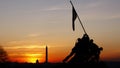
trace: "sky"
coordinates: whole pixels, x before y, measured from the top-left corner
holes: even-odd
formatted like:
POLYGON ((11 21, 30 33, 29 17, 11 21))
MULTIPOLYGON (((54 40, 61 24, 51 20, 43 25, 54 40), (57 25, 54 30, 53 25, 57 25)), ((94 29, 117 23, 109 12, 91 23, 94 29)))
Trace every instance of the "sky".
MULTIPOLYGON (((0 45, 6 50, 11 61, 16 62, 34 62, 38 59, 41 63, 45 61, 45 47, 48 46, 49 56, 48 60, 50 61, 48 62, 62 62, 63 59, 70 53, 72 48, 73 48, 77 38, 79 37, 81 38, 82 37, 84 33, 82 28, 80 24, 79 23, 78 19, 76 19, 75 24, 75 31, 72 30, 72 7, 69 1, 71 0, 0 0, 0 45)), ((91 39, 93 39, 96 44, 101 47, 103 47, 103 51, 101 53, 101 60, 108 61, 120 61, 120 29, 120 4, 120 0, 72 0, 74 6, 84 26, 86 31, 91 39)))

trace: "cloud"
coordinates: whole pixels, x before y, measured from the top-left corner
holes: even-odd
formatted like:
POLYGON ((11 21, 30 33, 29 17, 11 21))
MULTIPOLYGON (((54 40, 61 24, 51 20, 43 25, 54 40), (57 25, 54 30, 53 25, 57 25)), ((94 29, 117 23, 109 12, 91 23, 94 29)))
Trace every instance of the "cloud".
POLYGON ((61 10, 63 8, 56 7, 52 7, 44 10, 50 11, 61 10))
POLYGON ((58 5, 56 6, 51 6, 44 9, 42 10, 47 11, 58 11, 62 10, 66 10, 70 9, 64 6, 58 5))
POLYGON ((36 47, 43 48, 44 44, 38 40, 33 40, 35 39, 31 40, 27 39, 29 40, 22 40, 10 41, 3 44, 1 45, 4 45, 5 48, 14 48, 12 49, 16 48, 35 48, 36 47), (30 47, 28 47, 28 46, 29 46, 30 47))
POLYGON ((28 37, 37 37, 41 35, 37 34, 33 33, 35 34, 29 34, 28 37))
POLYGON ((4 48, 9 49, 28 49, 41 48, 45 48, 45 46, 44 45, 40 46, 42 45, 23 45, 21 46, 8 46, 4 48))

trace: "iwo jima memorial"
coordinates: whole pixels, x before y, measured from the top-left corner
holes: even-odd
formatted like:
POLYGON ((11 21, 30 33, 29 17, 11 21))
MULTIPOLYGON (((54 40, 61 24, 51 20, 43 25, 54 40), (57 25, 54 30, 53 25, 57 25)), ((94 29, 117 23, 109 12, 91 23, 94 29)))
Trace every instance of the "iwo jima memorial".
POLYGON ((99 47, 95 42, 94 44, 94 40, 90 38, 85 29, 80 19, 79 15, 78 15, 72 2, 71 0, 70 2, 72 6, 72 28, 74 32, 75 30, 75 23, 74 23, 77 18, 78 18, 79 21, 82 28, 84 32, 83 37, 79 38, 77 38, 77 41, 71 51, 70 54, 63 59, 63 68, 108 68, 106 64, 104 63, 106 62, 101 61, 100 58, 101 51, 103 50, 103 47, 99 47))
POLYGON ((45 59, 46 59, 45 63, 39 63, 37 59, 36 64, 22 63, 24 64, 14 63, 4 63, 0 64, 0 68, 108 68, 108 67, 105 62, 100 60, 100 55, 103 49, 103 47, 99 47, 95 42, 94 44, 94 40, 90 38, 85 29, 78 15, 72 2, 71 0, 70 2, 72 6, 72 27, 74 32, 75 30, 75 23, 74 23, 77 18, 78 18, 79 21, 82 28, 84 32, 83 37, 79 38, 77 38, 77 41, 71 51, 70 54, 68 54, 62 61, 64 62, 60 63, 49 63, 48 60, 48 48, 46 45, 46 55, 45 59))

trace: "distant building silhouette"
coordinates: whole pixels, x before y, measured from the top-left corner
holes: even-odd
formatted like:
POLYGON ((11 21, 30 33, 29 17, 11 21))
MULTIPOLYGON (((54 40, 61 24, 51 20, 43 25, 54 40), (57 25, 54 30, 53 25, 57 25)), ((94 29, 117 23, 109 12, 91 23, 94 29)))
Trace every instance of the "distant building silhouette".
POLYGON ((38 58, 36 61, 36 64, 40 63, 39 62, 38 58))

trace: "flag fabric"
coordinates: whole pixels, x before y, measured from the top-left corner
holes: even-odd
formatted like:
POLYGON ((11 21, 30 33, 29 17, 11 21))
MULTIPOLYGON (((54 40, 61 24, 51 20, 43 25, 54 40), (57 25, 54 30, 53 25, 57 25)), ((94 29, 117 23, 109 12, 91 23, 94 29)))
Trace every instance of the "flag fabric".
POLYGON ((74 32, 75 28, 75 23, 74 23, 78 15, 77 14, 74 7, 72 5, 72 27, 74 32))

